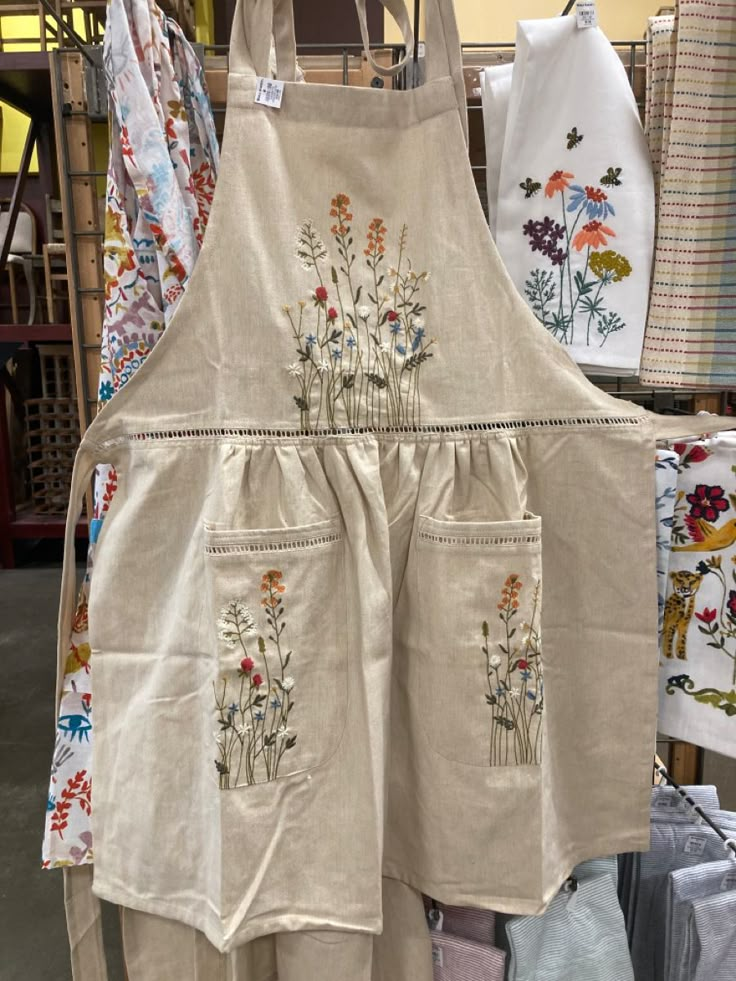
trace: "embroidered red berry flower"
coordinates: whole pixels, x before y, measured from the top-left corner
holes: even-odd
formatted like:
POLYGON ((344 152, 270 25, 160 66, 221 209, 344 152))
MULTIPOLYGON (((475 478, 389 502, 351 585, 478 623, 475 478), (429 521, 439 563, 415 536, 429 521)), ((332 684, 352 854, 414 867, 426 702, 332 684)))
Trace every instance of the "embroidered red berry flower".
POLYGON ((391 323, 395 322, 398 319, 399 315, 395 310, 390 310, 387 315, 387 320, 391 323))
MULTIPOLYGON (((334 307, 330 307, 327 312, 327 320, 331 322, 335 321, 338 316, 338 312, 334 307)), ((325 293, 326 295, 326 290, 325 293)))
POLYGON ((252 670, 254 666, 254 662, 252 658, 246 657, 240 661, 240 667, 245 674, 249 674, 252 670))
POLYGON ((727 605, 729 613, 729 615, 732 619, 736 620, 736 591, 730 589, 729 596, 727 605))
POLYGON ((686 499, 691 506, 689 514, 692 518, 705 520, 712 523, 717 520, 720 514, 728 510, 730 506, 724 495, 723 487, 700 484, 695 487, 694 493, 686 495, 686 499))
POLYGON ((529 665, 528 666, 528 662, 524 659, 520 659, 518 662, 518 667, 522 670, 527 670, 529 665))
POLYGON ((252 685, 259 688, 263 681, 263 677, 259 674, 255 674, 252 678, 252 685))
POLYGON ((321 303, 326 303, 328 296, 328 291, 324 286, 320 286, 315 289, 314 294, 316 300, 321 303))

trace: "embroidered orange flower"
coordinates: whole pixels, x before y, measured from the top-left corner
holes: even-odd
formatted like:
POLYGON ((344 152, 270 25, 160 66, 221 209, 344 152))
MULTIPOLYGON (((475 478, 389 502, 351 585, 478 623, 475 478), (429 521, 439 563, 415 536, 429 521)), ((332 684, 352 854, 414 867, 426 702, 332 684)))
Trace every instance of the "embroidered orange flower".
POLYGON ((603 245, 609 244, 606 236, 615 237, 615 232, 609 227, 604 225, 598 221, 594 220, 582 226, 582 228, 575 236, 573 240, 573 246, 578 252, 587 246, 591 248, 596 249, 603 245))
POLYGON ((332 235, 338 235, 342 236, 347 235, 349 231, 348 224, 352 219, 353 215, 348 209, 351 202, 349 197, 343 193, 338 193, 331 201, 331 205, 330 216, 339 220, 331 227, 332 235))
POLYGON ((518 609, 519 604, 518 597, 523 585, 523 583, 517 574, 510 574, 505 581, 501 596, 501 601, 498 605, 498 610, 504 610, 509 608, 518 609))
POLYGON ((556 170, 551 175, 545 187, 545 196, 552 198, 556 192, 561 192, 570 186, 568 181, 574 178, 574 174, 560 170, 556 170))
POLYGON ((383 223, 383 218, 377 217, 370 222, 367 237, 368 246, 364 251, 365 256, 376 256, 385 252, 384 237, 387 233, 387 229, 383 223))

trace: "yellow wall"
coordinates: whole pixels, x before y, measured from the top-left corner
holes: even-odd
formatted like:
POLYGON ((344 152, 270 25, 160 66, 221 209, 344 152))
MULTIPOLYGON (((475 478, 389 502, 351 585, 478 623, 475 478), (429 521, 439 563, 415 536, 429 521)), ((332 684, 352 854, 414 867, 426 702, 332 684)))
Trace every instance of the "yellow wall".
MULTIPOLYGON (((557 16, 565 6, 564 0, 483 0, 455 0, 455 8, 462 42, 509 42, 514 40, 517 20, 557 16)), ((656 14, 665 0, 602 0, 597 4, 599 25, 611 40, 629 40, 642 38, 646 28, 647 17, 656 14)), ((400 40, 400 34, 391 16, 386 14, 386 40, 392 42, 400 40)), ((408 4, 413 10, 413 2, 408 4)))

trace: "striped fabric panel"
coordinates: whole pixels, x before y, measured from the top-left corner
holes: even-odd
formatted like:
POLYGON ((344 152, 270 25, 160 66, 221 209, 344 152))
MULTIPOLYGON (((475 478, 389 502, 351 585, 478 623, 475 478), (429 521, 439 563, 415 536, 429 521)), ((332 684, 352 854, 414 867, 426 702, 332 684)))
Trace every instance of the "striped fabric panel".
POLYGON ((434 981, 504 981, 505 953, 493 947, 448 934, 443 931, 431 933, 434 974, 434 981))
POLYGON ((510 952, 508 980, 513 981, 594 981, 634 981, 623 918, 612 875, 600 875, 580 882, 575 893, 560 892, 542 916, 512 918, 507 924, 506 929, 510 952))
POLYGON ((692 911, 691 900, 736 888, 736 863, 731 858, 716 862, 708 862, 693 868, 676 870, 668 875, 666 937, 664 971, 664 981, 689 981, 688 962, 685 945, 688 928, 688 918, 692 911))
MULTIPOLYGON (((641 854, 638 881, 635 885, 636 901, 634 922, 630 925, 631 951, 637 981, 660 981, 664 974, 667 909, 667 885, 669 873, 675 870, 697 866, 705 862, 722 860, 724 856, 723 843, 707 825, 695 824, 653 822, 650 851, 641 854)), ((709 813, 724 830, 731 834, 735 833, 736 813, 713 810, 709 813)))
MULTIPOLYGON (((646 385, 687 386, 718 389, 736 385, 736 0, 679 0, 675 23, 676 45, 668 136, 664 122, 659 154, 662 168, 659 196, 658 226, 649 316, 644 342, 640 379, 646 385)), ((656 48, 652 45, 651 72, 654 85, 656 48)), ((663 61, 657 68, 666 74, 663 61)))
POLYGON ((691 981, 733 981, 736 976, 736 892, 726 892, 701 899, 697 899, 692 902, 692 913, 688 935, 690 939, 689 961, 691 981))
POLYGON ((669 130, 669 123, 671 104, 667 105, 667 96, 671 100, 671 87, 674 57, 674 17, 670 15, 649 18, 647 34, 646 65, 645 131, 652 160, 655 185, 655 194, 658 198, 661 173, 663 165, 663 156, 665 121, 669 130), (668 91, 668 76, 670 82, 668 91))
MULTIPOLYGON (((437 902, 436 906, 442 915, 442 931, 460 938, 471 940, 481 944, 493 945, 495 941, 495 913, 492 911, 446 905, 437 902)), ((428 911, 431 904, 426 900, 424 908, 428 911)))

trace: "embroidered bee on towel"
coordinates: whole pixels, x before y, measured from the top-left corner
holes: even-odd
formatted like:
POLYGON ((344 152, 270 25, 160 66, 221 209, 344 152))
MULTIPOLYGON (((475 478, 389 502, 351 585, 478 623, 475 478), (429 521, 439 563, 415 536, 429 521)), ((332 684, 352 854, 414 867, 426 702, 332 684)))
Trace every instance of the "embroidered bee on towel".
POLYGON ((538 193, 542 186, 540 182, 534 181, 528 176, 525 181, 519 184, 520 188, 525 191, 525 199, 529 199, 538 193))
POLYGON ((619 178, 622 172, 622 167, 617 168, 609 167, 605 175, 604 175, 599 179, 601 184, 608 187, 617 186, 621 186, 622 182, 619 178))
POLYGON ((580 145, 584 138, 583 134, 578 134, 577 128, 573 127, 567 135, 567 149, 571 150, 580 145))

